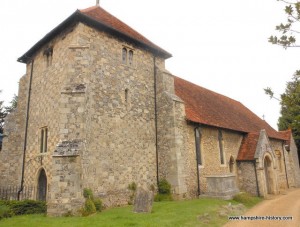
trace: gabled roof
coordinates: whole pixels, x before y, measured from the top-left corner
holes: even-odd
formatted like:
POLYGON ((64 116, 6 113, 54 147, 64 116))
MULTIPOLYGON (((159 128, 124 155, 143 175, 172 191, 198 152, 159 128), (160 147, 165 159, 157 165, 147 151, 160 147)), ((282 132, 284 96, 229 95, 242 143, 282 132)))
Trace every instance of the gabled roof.
POLYGON ((58 35, 68 27, 79 22, 81 22, 96 29, 104 31, 109 33, 115 36, 136 44, 136 45, 148 50, 158 56, 160 56, 166 59, 171 57, 172 55, 158 46, 153 43, 149 40, 127 25, 109 13, 99 6, 94 6, 89 8, 75 11, 73 14, 51 31, 45 36, 23 55, 17 60, 20 62, 27 63, 33 56, 37 51, 56 36, 58 35))
POLYGON ((292 136, 292 130, 290 129, 288 129, 284 131, 279 131, 279 132, 286 142, 287 141, 289 143, 290 143, 292 136))
POLYGON ((239 102, 220 94, 214 92, 177 77, 174 77, 175 83, 175 93, 184 101, 185 105, 186 119, 189 121, 202 124, 236 131, 246 133, 254 132, 259 133, 263 129, 265 129, 269 137, 277 139, 284 140, 283 135, 275 130, 265 121, 261 119, 251 111, 239 102))
POLYGON ((237 158, 238 161, 245 161, 254 160, 254 158, 258 142, 259 138, 260 135, 257 133, 249 133, 243 138, 242 142, 237 158))

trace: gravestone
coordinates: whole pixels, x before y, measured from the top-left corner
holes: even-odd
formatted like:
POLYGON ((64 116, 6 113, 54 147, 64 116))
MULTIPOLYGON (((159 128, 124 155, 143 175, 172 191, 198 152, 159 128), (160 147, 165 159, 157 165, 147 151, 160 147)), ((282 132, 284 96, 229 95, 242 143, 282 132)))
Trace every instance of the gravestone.
POLYGON ((153 203, 154 196, 152 191, 141 189, 143 188, 138 188, 135 196, 134 203, 133 212, 140 213, 147 213, 151 212, 153 203))

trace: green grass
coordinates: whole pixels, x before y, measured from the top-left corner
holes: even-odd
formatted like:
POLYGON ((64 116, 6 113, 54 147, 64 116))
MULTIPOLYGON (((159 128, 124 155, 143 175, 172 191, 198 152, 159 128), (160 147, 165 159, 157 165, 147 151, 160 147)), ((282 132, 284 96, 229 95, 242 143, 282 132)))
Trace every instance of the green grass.
POLYGON ((222 205, 226 205, 230 202, 235 205, 238 202, 234 201, 226 201, 214 199, 203 198, 195 200, 183 201, 155 202, 153 206, 152 213, 142 214, 132 213, 132 206, 109 209, 91 216, 85 217, 62 217, 58 218, 48 217, 44 215, 30 215, 16 216, 12 218, 2 219, 0 222, 1 227, 10 226, 19 227, 17 226, 27 227, 33 227, 37 226, 42 227, 75 227, 98 226, 104 227, 113 226, 111 227, 120 226, 147 226, 155 227, 168 226, 172 227, 181 226, 221 226, 227 222, 227 217, 219 217, 218 212, 222 205), (209 223, 203 223, 198 217, 208 212, 210 218, 209 223))
POLYGON ((234 196, 233 200, 239 203, 245 204, 244 205, 248 208, 249 208, 253 206, 262 201, 262 198, 256 197, 254 197, 247 193, 243 192, 240 193, 234 196))

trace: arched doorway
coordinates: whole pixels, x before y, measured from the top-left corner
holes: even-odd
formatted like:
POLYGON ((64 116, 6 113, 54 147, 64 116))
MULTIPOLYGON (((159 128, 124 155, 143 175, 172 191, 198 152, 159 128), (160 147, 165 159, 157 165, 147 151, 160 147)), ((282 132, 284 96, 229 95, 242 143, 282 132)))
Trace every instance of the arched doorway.
POLYGON ((265 180, 267 192, 267 194, 272 194, 274 193, 273 189, 273 185, 274 181, 273 182, 272 162, 269 156, 266 156, 264 160, 264 164, 265 180))
POLYGON ((37 200, 46 201, 47 191, 47 179, 46 174, 44 169, 41 169, 40 173, 39 173, 37 189, 37 200))

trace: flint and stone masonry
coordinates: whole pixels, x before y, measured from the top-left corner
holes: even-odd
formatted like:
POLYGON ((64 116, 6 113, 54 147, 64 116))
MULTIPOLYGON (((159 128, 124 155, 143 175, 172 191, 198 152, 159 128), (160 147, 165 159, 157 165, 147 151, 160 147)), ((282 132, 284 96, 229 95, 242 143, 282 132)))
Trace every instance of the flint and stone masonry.
MULTIPOLYGON (((173 198, 180 199, 196 198, 201 195, 229 198, 240 190, 245 190, 252 194, 265 196, 269 193, 278 193, 290 187, 300 187, 297 151, 292 139, 288 150, 282 140, 268 139, 266 132, 261 132, 255 160, 248 162, 236 161, 246 133, 216 126, 188 120, 186 103, 176 94, 175 83, 176 78, 165 69, 165 60, 172 55, 160 53, 161 49, 139 35, 138 40, 132 41, 127 34, 97 22, 98 14, 93 18, 82 13, 88 11, 106 13, 98 6, 84 11, 78 11, 52 32, 53 37, 36 49, 31 49, 32 56, 23 56, 23 62, 27 63, 26 74, 20 79, 18 109, 6 119, 3 149, 0 153, 0 187, 9 186, 19 186, 22 181, 24 187, 35 187, 31 195, 31 199, 43 199, 47 201, 47 214, 53 216, 58 216, 68 213, 77 214, 84 204, 83 189, 91 188, 95 197, 100 197, 106 207, 128 204, 132 192, 128 189, 128 185, 134 182, 139 189, 146 191, 157 190, 157 181, 165 178, 171 183, 173 198), (199 154, 196 154, 195 128, 199 131, 199 154), (222 190, 222 185, 226 185, 226 190, 222 190), (26 138, 27 144, 23 146, 26 138), (22 180, 22 167, 24 168, 22 180), (29 113, 26 119, 27 109, 29 113)), ((116 23, 135 34, 136 33, 114 17, 107 16, 116 23)), ((203 109, 208 103, 201 103, 203 109)))

